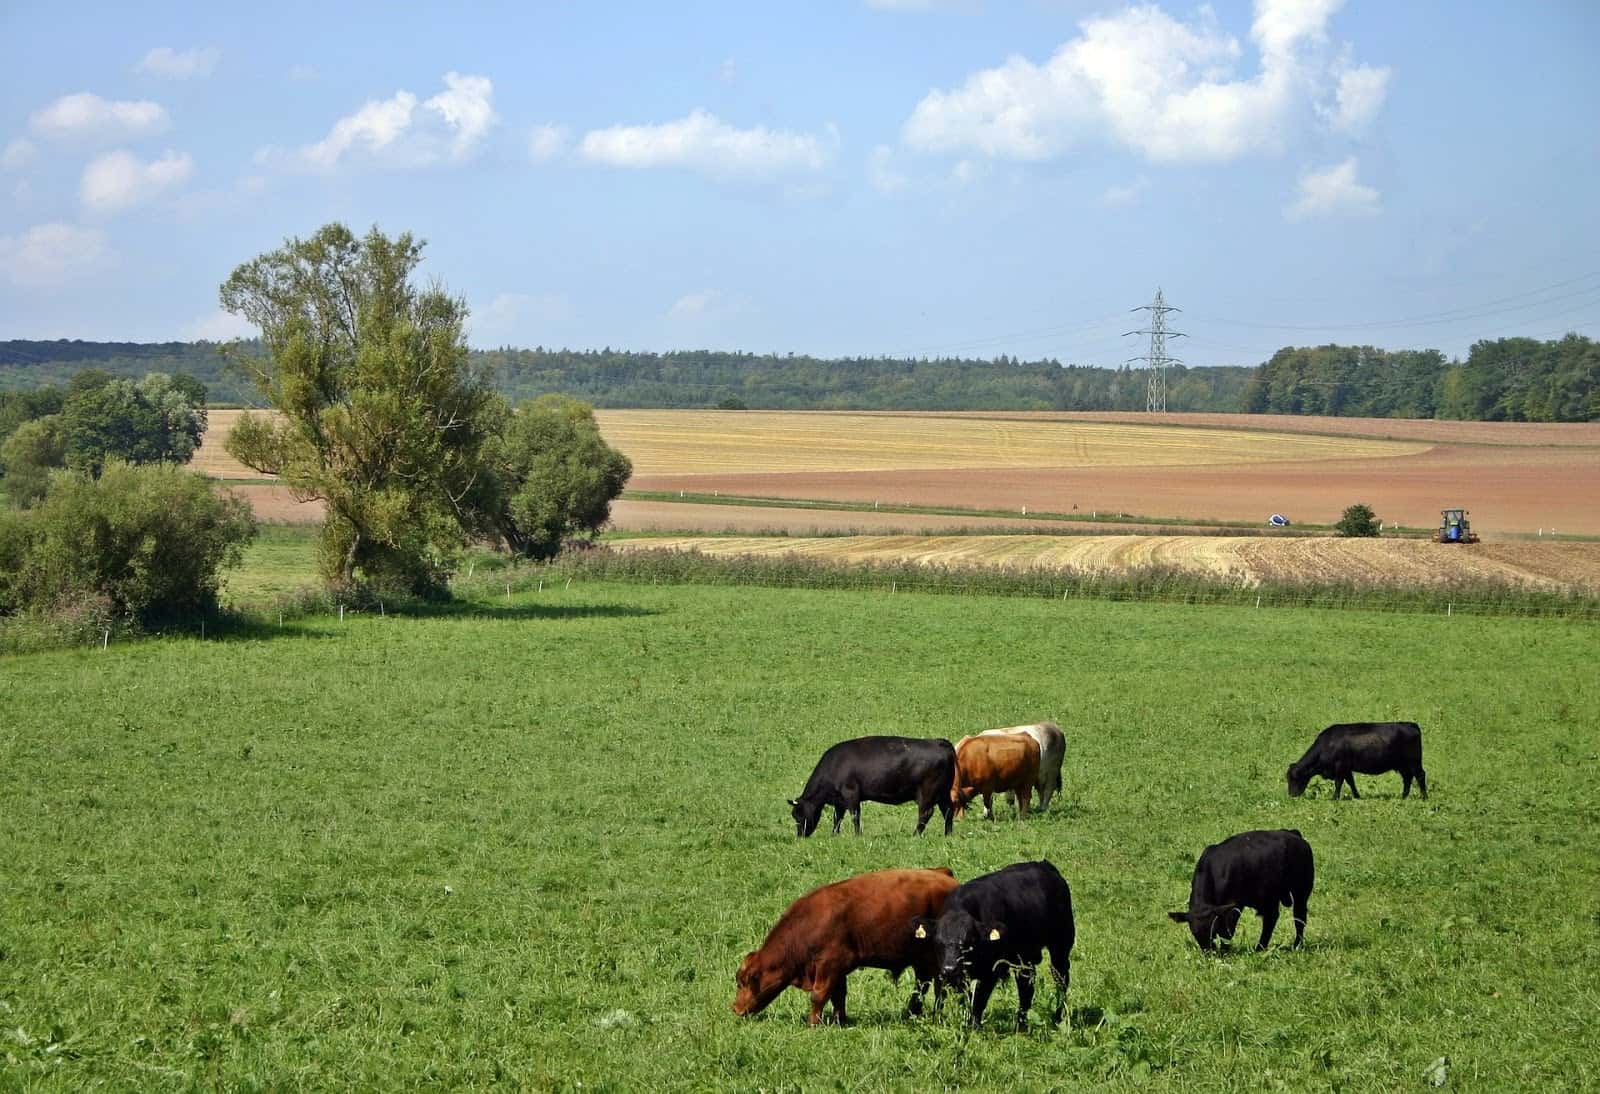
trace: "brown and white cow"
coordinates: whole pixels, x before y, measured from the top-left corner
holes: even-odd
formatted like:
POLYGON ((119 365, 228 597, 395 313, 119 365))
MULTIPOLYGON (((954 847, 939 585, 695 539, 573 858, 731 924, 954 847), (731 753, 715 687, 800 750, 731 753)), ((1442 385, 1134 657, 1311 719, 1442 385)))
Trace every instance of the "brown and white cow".
POLYGON ((956 774, 950 795, 958 815, 964 815, 965 804, 980 794, 983 798, 985 819, 993 819, 992 798, 995 793, 1014 792, 1019 818, 1028 817, 1030 795, 1038 780, 1041 750, 1032 736, 1022 733, 964 736, 956 745, 956 774))
MULTIPOLYGON (((834 1021, 846 1023, 846 979, 849 972, 864 967, 888 969, 896 978, 905 968, 913 968, 917 980, 906 1013, 920 1015, 927 986, 937 980, 938 956, 931 942, 915 937, 911 922, 918 917, 938 917, 948 896, 958 885, 950 868, 882 870, 863 874, 818 888, 793 902, 770 931, 760 949, 746 955, 736 973, 735 1015, 748 1016, 762 1012, 787 986, 810 993, 809 1024, 820 1023, 825 1002, 831 1002, 834 1021)), ((936 999, 942 996, 942 987, 936 987, 936 999)))
MULTIPOLYGON (((1059 726, 1052 721, 1033 724, 986 730, 980 736, 1003 734, 1024 733, 1033 738, 1039 746, 1041 755, 1036 787, 1039 793, 1038 810, 1044 811, 1061 786, 1065 743, 1063 734, 1059 726)), ((1008 792, 1008 800, 1014 800, 1014 795, 1008 792)))

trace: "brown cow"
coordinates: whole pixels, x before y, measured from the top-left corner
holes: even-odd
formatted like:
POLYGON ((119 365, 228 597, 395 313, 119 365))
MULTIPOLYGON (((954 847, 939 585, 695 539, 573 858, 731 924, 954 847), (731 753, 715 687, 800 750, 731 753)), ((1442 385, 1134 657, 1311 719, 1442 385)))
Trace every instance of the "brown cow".
MULTIPOLYGON (((849 972, 861 967, 884 968, 897 977, 907 966, 915 970, 916 982, 906 1013, 920 1015, 927 986, 937 980, 938 956, 929 942, 916 938, 910 923, 917 917, 938 917, 948 894, 958 887, 951 869, 895 869, 870 872, 821 887, 794 901, 771 930, 759 950, 746 954, 735 977, 738 988, 732 1010, 741 1017, 759 1013, 790 985, 810 993, 809 1024, 820 1023, 824 1004, 831 1001, 833 1018, 842 1025, 846 1019, 846 979, 849 972)), ((942 987, 936 987, 936 1001, 942 997, 942 987)))
POLYGON ((993 819, 992 799, 994 794, 1009 791, 1015 792, 1019 818, 1027 818, 1029 810, 1030 795, 1038 779, 1041 753, 1037 742, 1026 733, 988 734, 964 737, 956 745, 956 777, 951 789, 951 797, 958 815, 964 815, 966 803, 982 794, 985 819, 993 819))

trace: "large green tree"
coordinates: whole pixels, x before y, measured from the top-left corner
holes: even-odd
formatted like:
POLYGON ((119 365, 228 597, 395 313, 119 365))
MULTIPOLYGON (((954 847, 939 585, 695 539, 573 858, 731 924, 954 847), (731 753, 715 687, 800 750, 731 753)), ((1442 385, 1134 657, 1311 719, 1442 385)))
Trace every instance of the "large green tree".
POLYGON ((205 388, 191 377, 151 373, 137 383, 90 372, 85 383, 74 377, 60 417, 67 465, 97 475, 108 459, 119 459, 131 463, 186 463, 191 459, 207 427, 205 388))
POLYGON ((483 494, 484 448, 504 414, 504 404, 490 389, 484 372, 471 364, 463 332, 466 304, 436 285, 420 289, 413 281, 424 245, 407 233, 391 239, 375 228, 359 239, 341 224, 329 224, 307 239, 295 239, 238 267, 220 289, 222 307, 259 327, 268 355, 235 357, 277 415, 244 415, 230 437, 227 449, 248 466, 282 476, 296 498, 324 502, 326 513, 320 557, 326 578, 346 583, 362 580, 419 593, 441 590, 466 535, 483 522, 474 502, 483 494))
POLYGON ((523 405, 504 423, 499 441, 493 446, 491 464, 497 496, 486 499, 485 511, 493 516, 493 529, 512 550, 538 559, 556 555, 566 537, 595 532, 609 520, 611 501, 620 494, 632 471, 631 461, 603 441, 590 405, 563 395, 546 395, 523 405))

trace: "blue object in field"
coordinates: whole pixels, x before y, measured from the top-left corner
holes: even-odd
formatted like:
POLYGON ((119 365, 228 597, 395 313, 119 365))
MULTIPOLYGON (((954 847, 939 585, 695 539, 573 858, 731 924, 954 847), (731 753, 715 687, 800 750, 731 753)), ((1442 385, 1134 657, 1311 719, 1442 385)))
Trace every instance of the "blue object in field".
POLYGON ((1278 527, 1288 526, 1290 522, 1287 517, 1277 513, 1270 515, 1268 523, 1273 526, 1278 527))
POLYGON ((1447 528, 1446 539, 1451 542, 1459 542, 1461 533, 1460 525, 1452 525, 1447 528))

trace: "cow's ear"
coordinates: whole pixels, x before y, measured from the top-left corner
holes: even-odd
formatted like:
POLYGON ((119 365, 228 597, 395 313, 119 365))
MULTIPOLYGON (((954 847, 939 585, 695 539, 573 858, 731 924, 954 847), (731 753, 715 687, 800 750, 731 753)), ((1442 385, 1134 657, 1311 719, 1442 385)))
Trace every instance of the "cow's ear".
POLYGON ((800 804, 798 799, 788 799, 788 804, 792 807, 796 807, 800 804))
POLYGON ((1185 924, 1190 922, 1190 913, 1186 910, 1181 911, 1171 911, 1167 913, 1169 917, 1172 921, 1185 924))
POLYGON ((1005 929, 1003 924, 996 922, 992 922, 983 925, 980 929, 986 941, 993 943, 1001 940, 1005 933, 1005 929))
POLYGON ((933 922, 925 917, 914 917, 912 921, 913 935, 917 940, 924 940, 930 938, 933 933, 933 922))

